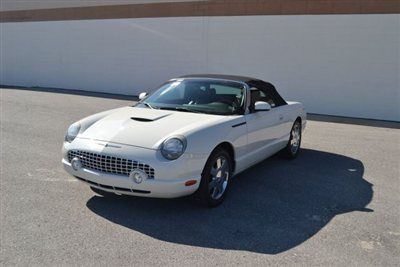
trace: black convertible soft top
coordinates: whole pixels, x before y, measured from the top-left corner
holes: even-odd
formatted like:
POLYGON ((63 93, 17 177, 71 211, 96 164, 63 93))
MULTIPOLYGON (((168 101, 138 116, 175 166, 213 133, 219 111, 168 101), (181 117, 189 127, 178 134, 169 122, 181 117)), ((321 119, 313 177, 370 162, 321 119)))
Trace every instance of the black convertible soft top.
POLYGON ((232 75, 228 75, 212 74, 194 74, 192 75, 187 75, 179 77, 180 78, 198 78, 223 79, 237 81, 248 83, 250 81, 255 80, 259 80, 254 78, 249 77, 232 75))
POLYGON ((218 79, 222 79, 242 82, 246 83, 250 88, 253 87, 260 89, 262 91, 264 91, 269 94, 273 98, 276 105, 276 106, 280 106, 288 104, 286 102, 280 95, 277 91, 274 85, 268 82, 258 79, 249 77, 232 75, 209 74, 194 74, 192 75, 187 75, 179 77, 180 78, 203 78, 218 79))

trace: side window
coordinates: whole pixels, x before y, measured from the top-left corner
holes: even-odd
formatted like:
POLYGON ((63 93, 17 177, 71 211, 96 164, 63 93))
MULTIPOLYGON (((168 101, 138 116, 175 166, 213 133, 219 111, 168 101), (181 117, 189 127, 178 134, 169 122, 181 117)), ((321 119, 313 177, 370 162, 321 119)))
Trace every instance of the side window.
POLYGON ((218 95, 233 95, 237 97, 242 97, 243 93, 243 90, 240 88, 233 87, 231 86, 227 86, 215 84, 210 84, 210 88, 215 90, 215 93, 218 95))
POLYGON ((276 106, 276 104, 273 100, 272 97, 265 92, 260 90, 256 88, 252 88, 251 91, 251 105, 253 105, 258 101, 262 101, 266 102, 270 104, 272 108, 276 106))
POLYGON ((209 94, 214 97, 217 101, 222 100, 226 100, 232 102, 237 107, 241 106, 244 99, 243 94, 244 94, 244 90, 243 89, 239 87, 235 87, 227 85, 215 84, 210 84, 210 89, 207 90, 207 92, 211 92, 209 94))

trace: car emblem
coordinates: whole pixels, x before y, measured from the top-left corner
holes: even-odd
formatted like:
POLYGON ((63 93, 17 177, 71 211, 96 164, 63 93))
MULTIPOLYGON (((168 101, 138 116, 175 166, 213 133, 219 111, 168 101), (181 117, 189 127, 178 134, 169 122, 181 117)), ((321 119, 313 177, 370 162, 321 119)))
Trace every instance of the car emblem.
POLYGON ((104 147, 119 148, 121 148, 121 146, 111 144, 103 142, 96 142, 96 144, 104 147))

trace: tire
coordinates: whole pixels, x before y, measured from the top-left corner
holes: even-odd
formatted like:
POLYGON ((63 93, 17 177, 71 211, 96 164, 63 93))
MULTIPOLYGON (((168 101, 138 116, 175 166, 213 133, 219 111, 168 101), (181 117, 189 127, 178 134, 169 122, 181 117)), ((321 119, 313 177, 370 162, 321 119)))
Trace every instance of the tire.
POLYGON ((290 138, 287 145, 282 151, 284 156, 289 159, 295 159, 298 155, 300 152, 301 141, 302 135, 302 128, 300 120, 296 120, 293 125, 290 134, 290 138))
POLYGON ((102 190, 91 186, 90 189, 95 193, 101 196, 106 197, 115 197, 116 195, 116 194, 102 190))
POLYGON ((232 175, 232 159, 229 153, 223 149, 217 147, 210 156, 204 168, 199 188, 195 193, 195 197, 198 203, 205 206, 210 207, 215 207, 221 204, 223 201, 229 188, 230 182, 232 175))

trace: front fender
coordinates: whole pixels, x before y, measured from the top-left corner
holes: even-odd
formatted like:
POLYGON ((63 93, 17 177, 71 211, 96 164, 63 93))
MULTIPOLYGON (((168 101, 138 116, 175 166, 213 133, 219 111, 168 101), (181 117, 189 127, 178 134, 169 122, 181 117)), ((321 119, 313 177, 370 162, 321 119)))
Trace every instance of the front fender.
POLYGON ((235 118, 204 128, 186 134, 187 142, 187 148, 185 153, 194 154, 206 154, 209 156, 214 149, 220 144, 224 142, 228 142, 232 145, 234 149, 235 159, 242 156, 245 152, 247 144, 247 130, 244 117, 235 117, 235 118), (240 124, 242 124, 235 127, 231 127, 240 124))

